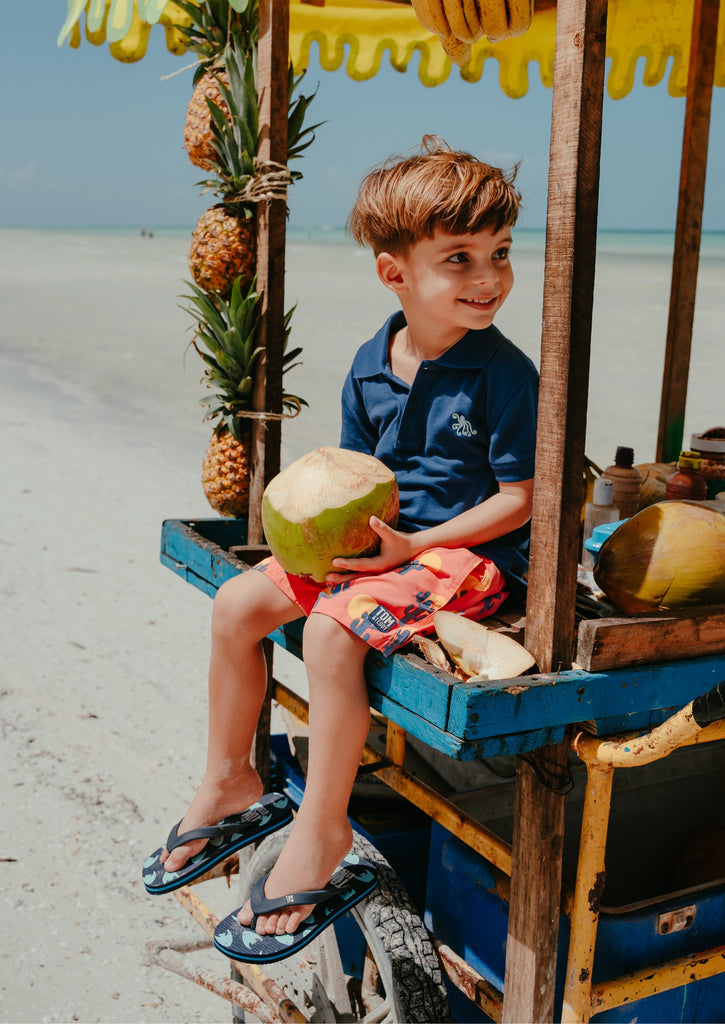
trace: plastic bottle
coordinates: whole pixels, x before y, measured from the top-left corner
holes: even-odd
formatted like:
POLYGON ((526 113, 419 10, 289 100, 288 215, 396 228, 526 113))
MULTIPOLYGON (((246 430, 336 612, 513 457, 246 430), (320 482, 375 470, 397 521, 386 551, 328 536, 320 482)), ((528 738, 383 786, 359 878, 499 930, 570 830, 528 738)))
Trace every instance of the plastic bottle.
POLYGON ((707 482, 699 472, 701 464, 701 460, 697 453, 690 451, 682 451, 679 457, 676 472, 666 480, 665 499, 695 500, 700 501, 705 500, 707 496, 707 482))
POLYGON ((618 507, 620 516, 627 519, 639 511, 641 478, 641 474, 633 465, 634 453, 632 448, 619 446, 616 450, 614 464, 606 468, 602 474, 603 478, 612 480, 614 487, 614 505, 618 507))
POLYGON ((601 477, 595 481, 593 491, 593 501, 586 504, 584 520, 581 565, 586 569, 592 569, 594 565, 594 558, 592 553, 585 547, 585 543, 591 536, 595 528, 604 524, 614 522, 620 519, 620 513, 618 507, 613 503, 614 485, 612 480, 601 477))

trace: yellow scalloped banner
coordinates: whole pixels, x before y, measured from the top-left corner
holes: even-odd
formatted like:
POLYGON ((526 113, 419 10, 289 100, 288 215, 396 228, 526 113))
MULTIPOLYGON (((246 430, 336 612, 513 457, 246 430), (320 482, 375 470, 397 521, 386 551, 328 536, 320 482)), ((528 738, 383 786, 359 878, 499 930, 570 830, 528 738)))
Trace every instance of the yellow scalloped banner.
MULTIPOLYGON (((439 85, 449 77, 453 66, 436 37, 421 26, 411 7, 372 0, 325 0, 324 6, 290 0, 290 52, 297 73, 308 66, 311 47, 316 44, 322 69, 333 71, 343 66, 350 77, 359 81, 375 76, 386 56, 395 69, 404 72, 417 53, 419 78, 427 86, 439 85)), ((608 94, 617 100, 631 91, 640 60, 643 84, 653 86, 664 80, 670 62, 668 89, 673 96, 685 96, 686 88, 693 0, 609 0, 607 52, 610 63, 607 81, 608 94)), ((121 61, 136 61, 145 55, 152 23, 164 26, 167 48, 176 55, 185 52, 179 25, 188 24, 188 18, 172 0, 68 0, 68 16, 59 34, 58 46, 67 41, 75 48, 81 44, 80 20, 85 11, 85 37, 96 46, 108 40, 112 56, 121 61)), ((459 70, 463 79, 473 82, 480 80, 486 60, 493 59, 499 63, 499 84, 504 93, 516 99, 526 94, 529 84, 529 64, 536 64, 543 85, 552 85, 555 30, 555 10, 537 12, 528 33, 493 44, 484 39, 474 44, 469 61, 459 70)), ((725 3, 719 19, 715 85, 725 87, 725 3)))
POLYGON ((186 52, 181 27, 190 24, 190 18, 171 0, 68 0, 68 16, 60 31, 57 41, 58 47, 67 41, 72 48, 79 48, 82 40, 80 20, 85 11, 85 38, 93 44, 98 45, 108 42, 111 55, 120 62, 134 62, 142 59, 146 52, 152 24, 160 23, 164 29, 167 50, 180 56, 186 52))

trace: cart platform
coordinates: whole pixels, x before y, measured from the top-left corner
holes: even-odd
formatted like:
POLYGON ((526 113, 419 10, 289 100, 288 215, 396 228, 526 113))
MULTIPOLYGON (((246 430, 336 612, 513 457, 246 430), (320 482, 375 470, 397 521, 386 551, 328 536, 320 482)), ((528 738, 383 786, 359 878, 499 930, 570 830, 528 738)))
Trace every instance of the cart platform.
MULTIPOLYGON (((723 676, 722 656, 708 656, 594 672, 574 669, 485 682, 464 682, 434 667, 407 648, 389 657, 370 651, 366 664, 371 707, 432 748, 461 761, 530 751, 562 740, 569 725, 584 722, 601 735, 651 727, 664 721, 673 711, 716 686, 723 676)), ((161 562, 211 597, 226 580, 250 567, 233 550, 246 542, 246 523, 241 519, 166 520, 162 527, 161 562)), ((301 658, 302 618, 270 635, 271 640, 301 658)))

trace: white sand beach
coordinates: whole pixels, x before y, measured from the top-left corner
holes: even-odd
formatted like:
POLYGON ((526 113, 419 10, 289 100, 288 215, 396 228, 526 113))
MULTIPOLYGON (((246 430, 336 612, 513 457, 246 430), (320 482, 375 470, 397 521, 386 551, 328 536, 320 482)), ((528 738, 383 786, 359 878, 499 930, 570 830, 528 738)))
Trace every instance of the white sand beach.
MULTIPOLYGON (((172 896, 149 898, 140 881, 141 864, 181 816, 202 770, 206 735, 206 668, 211 601, 158 563, 161 521, 213 515, 202 494, 198 473, 210 430, 201 417, 201 361, 188 347, 190 317, 178 308, 188 244, 183 234, 88 233, 2 230, 0 234, 0 356, 2 616, 0 620, 0 708, 2 724, 0 1018, 5 1022, 78 1021, 124 1022, 229 1021, 229 1005, 210 993, 145 962, 145 942, 199 932, 172 896)), ((669 283, 668 259, 630 241, 603 253, 599 266, 588 453, 605 465, 619 443, 633 445, 638 461, 649 461, 654 451, 669 283)), ((311 404, 285 433, 283 462, 339 438, 339 388, 356 347, 394 306, 373 275, 371 257, 350 247, 291 241, 287 293, 295 312, 293 342, 303 346, 303 366, 291 373, 286 386, 311 404)), ((690 401, 684 436, 723 422, 721 327, 723 251, 702 261, 690 401)), ((500 328, 536 359, 541 317, 542 246, 523 241, 515 261, 517 285, 500 319, 500 328)), ((210 883, 218 907, 233 910, 236 895, 221 881, 210 883)), ((278 662, 280 679, 293 674, 289 664, 278 662)))

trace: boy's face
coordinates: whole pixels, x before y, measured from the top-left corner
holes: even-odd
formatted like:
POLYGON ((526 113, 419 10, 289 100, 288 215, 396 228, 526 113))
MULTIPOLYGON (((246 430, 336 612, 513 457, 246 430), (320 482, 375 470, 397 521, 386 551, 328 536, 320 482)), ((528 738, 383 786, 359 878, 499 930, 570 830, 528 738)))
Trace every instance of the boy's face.
POLYGON ((396 264, 397 277, 394 285, 382 280, 398 294, 409 325, 420 325, 457 340, 469 329, 483 329, 490 326, 513 286, 513 271, 508 257, 512 242, 510 228, 506 227, 497 233, 487 230, 474 234, 452 235, 441 232, 412 246, 405 256, 390 257, 396 264))

